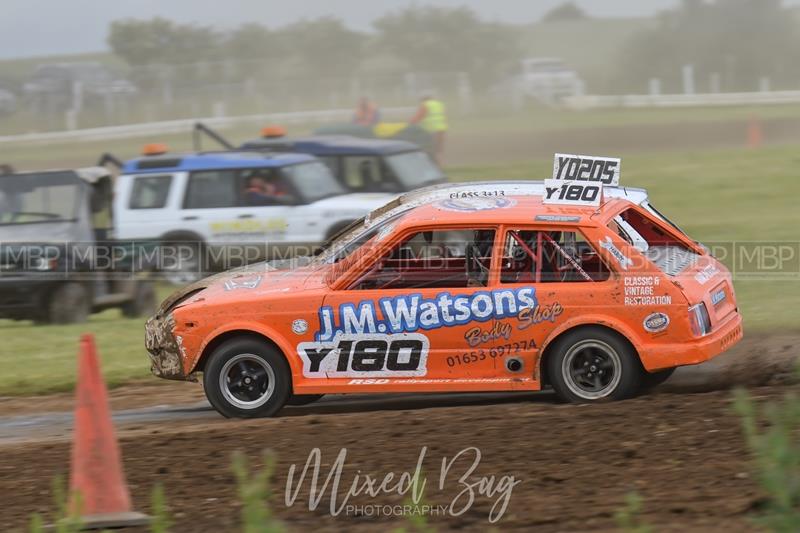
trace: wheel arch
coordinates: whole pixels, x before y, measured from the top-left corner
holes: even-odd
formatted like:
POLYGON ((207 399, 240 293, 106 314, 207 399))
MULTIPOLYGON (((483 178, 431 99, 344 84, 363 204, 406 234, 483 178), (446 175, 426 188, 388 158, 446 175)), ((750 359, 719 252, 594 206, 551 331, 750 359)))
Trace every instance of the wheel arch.
POLYGON ((224 342, 237 337, 252 337, 269 345, 280 353, 289 366, 293 377, 301 373, 298 359, 289 356, 292 352, 292 347, 282 341, 280 336, 272 329, 259 324, 233 324, 222 329, 216 330, 210 334, 201 346, 198 357, 191 369, 186 372, 202 371, 211 353, 224 342))
POLYGON ((205 239, 198 233, 190 230, 172 230, 160 236, 157 240, 163 243, 170 242, 197 242, 203 244, 205 243, 205 239))
POLYGON ((541 355, 537 369, 543 386, 550 383, 547 374, 547 363, 553 352, 553 347, 557 345, 557 341, 567 335, 577 330, 593 328, 600 328, 614 335, 627 344, 632 348, 641 365, 641 346, 638 342, 634 333, 625 325, 619 322, 605 318, 599 318, 595 320, 589 320, 585 319, 578 321, 571 321, 564 324, 552 332, 544 342, 540 350, 541 355))

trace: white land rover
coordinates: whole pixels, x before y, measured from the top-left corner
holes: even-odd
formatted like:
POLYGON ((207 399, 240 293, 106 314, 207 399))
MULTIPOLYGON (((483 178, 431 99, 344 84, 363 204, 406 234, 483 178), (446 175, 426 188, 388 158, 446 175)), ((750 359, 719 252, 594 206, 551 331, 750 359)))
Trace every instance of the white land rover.
POLYGON ((159 268, 170 282, 187 283, 212 270, 226 269, 266 258, 279 258, 313 253, 314 248, 366 214, 392 200, 395 195, 383 193, 347 193, 325 165, 312 156, 292 153, 276 154, 241 152, 227 152, 174 155, 162 152, 126 162, 115 186, 115 234, 117 239, 137 241, 156 241, 159 245, 159 268))

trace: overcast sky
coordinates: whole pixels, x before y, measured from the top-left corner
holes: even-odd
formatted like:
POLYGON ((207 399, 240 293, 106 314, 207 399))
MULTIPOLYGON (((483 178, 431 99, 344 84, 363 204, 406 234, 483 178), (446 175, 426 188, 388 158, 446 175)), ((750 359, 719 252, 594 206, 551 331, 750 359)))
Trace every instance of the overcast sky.
MULTIPOLYGON (((108 26, 111 21, 127 17, 148 18, 159 16, 182 22, 190 22, 224 28, 251 21, 273 27, 281 26, 299 19, 331 14, 338 16, 353 28, 367 30, 371 21, 388 11, 399 9, 412 3, 407 0, 120 0, 0 0, 0 57, 4 58, 100 51, 105 50, 108 26)), ((456 6, 468 5, 485 18, 507 22, 523 23, 535 21, 546 11, 565 0, 417 0, 418 5, 456 6)), ((676 4, 679 0, 576 0, 591 15, 605 17, 634 17, 650 15, 676 4)), ((800 3, 800 0, 789 0, 789 3, 800 3)))

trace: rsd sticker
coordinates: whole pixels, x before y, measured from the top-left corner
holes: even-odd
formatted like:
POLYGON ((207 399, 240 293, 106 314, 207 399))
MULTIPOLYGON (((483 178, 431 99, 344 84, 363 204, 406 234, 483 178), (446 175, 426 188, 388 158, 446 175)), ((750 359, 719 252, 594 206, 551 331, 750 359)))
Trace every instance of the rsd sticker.
POLYGON ((643 326, 646 331, 652 333, 658 333, 666 330, 670 322, 669 316, 661 312, 657 312, 649 315, 644 319, 643 326))

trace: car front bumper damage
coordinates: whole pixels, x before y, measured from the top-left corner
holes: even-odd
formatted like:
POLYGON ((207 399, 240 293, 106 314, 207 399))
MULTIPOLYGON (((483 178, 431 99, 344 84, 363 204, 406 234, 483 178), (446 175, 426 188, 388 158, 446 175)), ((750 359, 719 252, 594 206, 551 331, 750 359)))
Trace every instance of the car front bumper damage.
POLYGON ((157 315, 148 320, 145 327, 145 344, 151 360, 151 370, 153 374, 164 379, 196 381, 194 377, 185 373, 182 362, 184 354, 180 337, 174 334, 175 323, 172 313, 163 316, 157 315))

